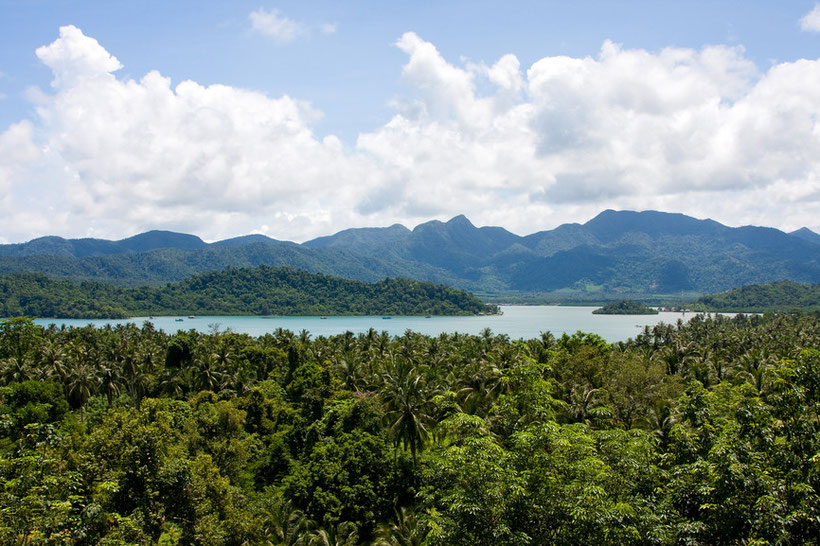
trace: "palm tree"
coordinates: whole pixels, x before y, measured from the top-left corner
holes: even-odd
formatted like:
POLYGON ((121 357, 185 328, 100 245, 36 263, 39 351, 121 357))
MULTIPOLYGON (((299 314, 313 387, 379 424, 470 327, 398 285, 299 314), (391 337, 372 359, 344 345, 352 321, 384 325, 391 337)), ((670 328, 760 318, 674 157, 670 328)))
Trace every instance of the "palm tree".
POLYGON ((81 410, 81 415, 84 415, 85 408, 92 395, 96 394, 98 384, 97 375, 91 365, 84 362, 75 362, 69 370, 67 387, 69 399, 76 402, 81 410))
POLYGON ((334 371, 341 381, 345 388, 354 392, 360 392, 360 388, 364 385, 365 381, 363 374, 363 368, 359 351, 347 351, 338 358, 334 359, 334 371))
POLYGON ((219 344, 215 351, 211 354, 211 358, 216 367, 223 372, 228 371, 236 358, 236 353, 228 342, 223 339, 219 344))
POLYGON ((40 379, 53 379, 64 385, 66 377, 65 362, 65 356, 62 347, 51 342, 47 342, 43 347, 39 358, 42 377, 40 379))
POLYGON ((103 367, 99 373, 99 388, 106 396, 109 408, 112 404, 113 398, 120 394, 121 378, 114 367, 103 367))
POLYGON ((768 370, 773 364, 772 359, 767 351, 755 349, 741 355, 736 362, 736 368, 732 371, 732 375, 753 385, 759 394, 763 394, 764 386, 764 379, 768 370))
POLYGON ((166 368, 159 380, 158 389, 160 393, 175 398, 179 398, 188 390, 185 376, 188 369, 177 371, 173 371, 166 368))
POLYGON ((124 382, 128 393, 135 407, 139 408, 142 400, 146 395, 152 382, 152 378, 141 365, 135 363, 124 370, 124 382))
POLYGON ((593 388, 588 385, 574 385, 570 392, 570 402, 568 405, 568 412, 570 417, 573 422, 579 422, 591 425, 599 419, 608 417, 612 411, 603 404, 608 396, 608 392, 602 388, 593 388))
POLYGON ((386 411, 385 417, 396 446, 400 444, 406 449, 410 449, 414 463, 417 464, 417 453, 423 449, 429 435, 432 407, 431 399, 433 393, 428 391, 422 375, 406 360, 390 361, 383 374, 382 400, 386 411))
POLYGON ((464 412, 486 418, 488 414, 501 379, 502 375, 493 358, 485 360, 472 359, 469 363, 460 370, 460 376, 457 381, 457 393, 464 412))
POLYGON ((359 543, 356 525, 351 522, 342 522, 334 526, 323 528, 313 531, 308 534, 306 543, 311 546, 355 546, 359 543))
POLYGON ((677 423, 677 419, 673 412, 672 403, 669 401, 659 401, 649 411, 646 417, 646 422, 653 435, 658 439, 662 453, 665 452, 671 440, 671 431, 673 426, 677 423))
POLYGON ((12 356, 0 362, 0 377, 4 385, 8 385, 12 383, 26 381, 32 379, 33 373, 30 365, 23 359, 12 356))
POLYGON ((307 542, 308 536, 306 530, 308 521, 304 514, 293 506, 290 501, 278 496, 270 508, 264 511, 263 516, 264 520, 263 531, 267 538, 267 543, 278 546, 293 546, 307 542))
POLYGON ((373 542, 374 546, 420 546, 425 543, 428 530, 426 525, 418 518, 414 512, 408 512, 403 506, 395 512, 395 520, 380 524, 376 531, 376 536, 373 542))
POLYGON ((224 388, 230 390, 237 396, 242 396, 248 392, 257 379, 255 370, 245 361, 240 363, 229 368, 222 374, 223 380, 224 388))
POLYGON ((222 384, 223 376, 221 372, 217 370, 210 357, 198 359, 195 364, 196 375, 194 381, 195 390, 200 391, 206 390, 209 391, 218 391, 222 384))

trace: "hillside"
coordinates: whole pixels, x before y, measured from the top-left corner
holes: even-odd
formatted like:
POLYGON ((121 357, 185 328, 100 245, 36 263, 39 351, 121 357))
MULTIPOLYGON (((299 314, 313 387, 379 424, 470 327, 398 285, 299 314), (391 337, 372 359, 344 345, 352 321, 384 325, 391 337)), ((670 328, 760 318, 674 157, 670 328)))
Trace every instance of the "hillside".
POLYGON ((788 280, 806 283, 820 283, 820 236, 805 228, 789 234, 773 228, 751 226, 735 227, 678 214, 650 211, 639 212, 606 210, 584 224, 567 224, 521 237, 500 227, 477 227, 462 215, 445 222, 434 220, 409 229, 398 224, 382 228, 354 228, 299 244, 253 235, 207 244, 195 236, 158 231, 117 241, 49 237, 14 245, 0 245, 0 273, 38 272, 75 281, 95 280, 131 286, 179 281, 191 275, 231 267, 280 266, 289 265, 312 272, 371 282, 387 277, 405 277, 447 284, 487 295, 513 293, 550 293, 565 299, 621 300, 626 297, 714 293, 746 285, 788 280))
POLYGON ((798 308, 804 310, 820 310, 820 284, 807 285, 786 281, 780 282, 745 286, 721 293, 707 295, 700 298, 697 302, 710 310, 723 311, 734 311, 757 312, 780 310, 789 310, 798 308))
POLYGON ((815 243, 820 243, 820 235, 809 229, 804 227, 790 233, 790 235, 815 243))
POLYGON ((486 306, 473 296, 463 291, 432 283, 400 279, 385 279, 373 284, 310 273, 292 268, 276 268, 261 266, 253 269, 230 269, 193 276, 182 282, 159 287, 126 288, 100 283, 55 280, 40 274, 16 274, 0 278, 0 316, 28 316, 74 318, 119 318, 131 316, 195 314, 200 315, 468 315, 496 311, 495 306, 486 306))

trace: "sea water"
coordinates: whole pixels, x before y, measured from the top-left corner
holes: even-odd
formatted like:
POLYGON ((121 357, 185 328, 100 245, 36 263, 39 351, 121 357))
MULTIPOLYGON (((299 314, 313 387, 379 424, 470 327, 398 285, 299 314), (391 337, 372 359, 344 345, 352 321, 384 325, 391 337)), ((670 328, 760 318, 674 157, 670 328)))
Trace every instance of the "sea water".
POLYGON ((502 315, 454 317, 392 316, 297 316, 197 316, 192 318, 183 316, 140 317, 119 320, 105 319, 35 319, 36 323, 45 326, 53 323, 59 326, 85 326, 90 324, 98 327, 128 323, 133 323, 140 326, 147 321, 153 323, 154 327, 168 333, 192 329, 203 332, 231 330, 257 337, 281 328, 298 333, 305 329, 312 337, 337 335, 349 331, 355 334, 363 333, 372 328, 378 332, 385 331, 392 336, 404 334, 408 330, 431 336, 448 333, 480 334, 487 328, 494 334, 504 334, 513 339, 528 339, 538 337, 544 332, 550 332, 557 337, 565 333, 571 334, 580 331, 597 334, 609 342, 622 341, 635 336, 647 326, 653 326, 660 322, 673 323, 693 317, 693 313, 663 312, 656 315, 596 315, 591 312, 597 307, 563 306, 501 306, 502 315))

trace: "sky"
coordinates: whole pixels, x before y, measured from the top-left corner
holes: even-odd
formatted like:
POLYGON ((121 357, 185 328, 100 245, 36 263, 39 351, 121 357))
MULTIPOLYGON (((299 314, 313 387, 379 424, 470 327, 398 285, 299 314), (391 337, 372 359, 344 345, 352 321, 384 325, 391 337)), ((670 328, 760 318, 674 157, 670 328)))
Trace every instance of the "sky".
POLYGON ((476 225, 497 225, 523 235, 571 222, 584 222, 606 209, 678 212, 731 225, 764 225, 790 231, 805 226, 820 232, 820 7, 812 1, 772 2, 736 1, 344 1, 126 1, 0 0, 0 235, 0 242, 11 243, 48 235, 118 239, 156 228, 191 233, 210 241, 251 233, 300 242, 353 227, 409 226, 464 214, 476 225))

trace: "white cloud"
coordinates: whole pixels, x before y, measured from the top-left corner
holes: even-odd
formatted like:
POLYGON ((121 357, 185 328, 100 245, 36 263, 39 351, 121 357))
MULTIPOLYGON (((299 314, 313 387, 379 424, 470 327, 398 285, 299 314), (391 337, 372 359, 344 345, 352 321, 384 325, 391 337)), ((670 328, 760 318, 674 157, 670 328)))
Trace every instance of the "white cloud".
POLYGON ((203 86, 188 80, 175 85, 156 71, 137 80, 121 79, 114 74, 121 64, 96 41, 67 26, 52 45, 38 49, 38 56, 55 74, 51 93, 34 93, 37 118, 16 124, 0 134, 0 189, 6 188, 0 209, 12 231, 2 234, 11 241, 46 234, 118 237, 157 227, 192 232, 211 239, 262 231, 274 237, 302 240, 351 226, 413 224, 464 213, 476 223, 501 225, 524 234, 569 221, 582 221, 607 208, 667 210, 716 219, 734 225, 752 223, 792 229, 805 225, 820 230, 820 61, 807 60, 778 64, 761 74, 740 47, 715 46, 699 50, 670 48, 657 52, 626 49, 607 41, 594 58, 544 57, 523 70, 516 56, 506 55, 492 64, 457 65, 445 59, 434 45, 409 32, 395 44, 409 56, 401 73, 412 92, 396 100, 397 114, 385 125, 360 136, 351 148, 332 135, 317 137, 311 127, 321 114, 310 105, 289 96, 275 97, 222 85, 203 86))
POLYGON ((5 194, 0 200, 8 199, 10 191, 18 177, 25 173, 25 167, 38 159, 41 153, 34 142, 34 128, 31 122, 24 120, 10 126, 7 130, 0 134, 0 193, 5 194))
POLYGON ((464 211, 482 223, 496 222, 526 233, 542 227, 537 218, 550 218, 549 226, 559 221, 578 221, 604 208, 661 208, 703 216, 706 212, 725 222, 752 222, 793 228, 801 224, 818 225, 817 181, 820 177, 820 127, 815 120, 820 112, 820 62, 807 60, 777 65, 761 76, 740 48, 717 46, 696 50, 669 48, 656 53, 626 49, 607 41, 596 58, 545 57, 533 64, 519 81, 517 58, 506 56, 490 69, 459 68, 443 59, 433 45, 408 32, 396 44, 410 56, 402 75, 418 92, 392 121, 380 130, 359 137, 359 146, 380 158, 383 172, 405 199, 382 202, 396 216, 409 216, 413 209, 434 211, 440 217, 464 211), (476 92, 479 77, 486 77, 498 86, 498 92, 485 97, 476 92), (802 195, 800 210, 814 212, 784 216, 783 211, 797 209, 792 193, 802 195), (524 88, 524 96, 514 101, 504 100, 507 90, 524 88), (739 210, 758 211, 753 219, 739 210), (769 191, 764 208, 757 201, 769 191))
POLYGON ((816 32, 820 31, 820 4, 815 4, 812 10, 799 20, 802 31, 807 31, 816 32))
POLYGON ((310 34, 316 31, 326 35, 334 34, 338 28, 337 23, 326 22, 314 26, 310 26, 293 20, 280 13, 276 8, 269 11, 261 8, 249 14, 252 29, 270 38, 276 42, 282 44, 294 41, 299 38, 310 34))
POLYGON ((249 17, 253 30, 261 33, 271 38, 276 42, 283 43, 291 42, 307 32, 307 28, 303 25, 281 14, 275 9, 268 11, 261 8, 250 13, 249 17))
MULTIPOLYGON (((61 233, 113 235, 137 232, 151 225, 191 230, 205 236, 254 230, 263 218, 280 215, 274 226, 283 234, 296 237, 317 231, 313 212, 327 211, 328 223, 355 205, 354 193, 367 192, 376 181, 364 158, 345 154, 335 136, 317 140, 309 126, 322 115, 306 103, 286 96, 274 99, 258 93, 221 85, 203 86, 188 80, 175 85, 154 70, 138 80, 119 80, 109 72, 120 65, 93 40, 72 28, 63 28, 60 38, 37 54, 55 73, 54 94, 41 94, 36 104, 38 137, 45 154, 40 163, 51 165, 47 177, 22 176, 22 160, 16 162, 16 185, 42 197, 41 208, 52 206, 69 214, 62 218, 55 216, 50 232, 61 233)), ((33 124, 26 122, 5 131, 0 149, 26 150, 23 137, 33 138, 33 124)))
POLYGON ((68 86, 80 81, 85 81, 95 78, 110 78, 110 74, 122 68, 120 62, 106 51, 95 39, 86 36, 76 27, 69 25, 60 28, 60 38, 48 46, 39 47, 36 51, 37 57, 52 70, 54 77, 52 84, 55 87, 68 86))

